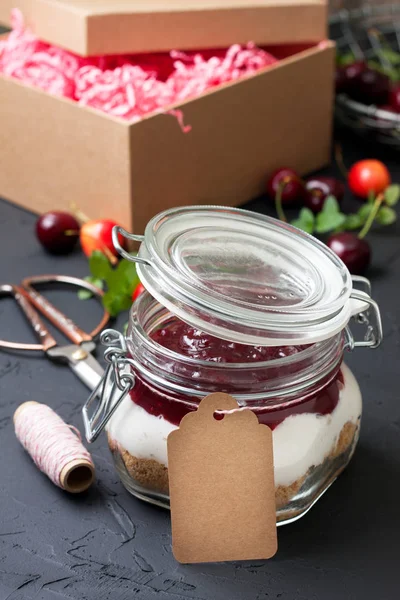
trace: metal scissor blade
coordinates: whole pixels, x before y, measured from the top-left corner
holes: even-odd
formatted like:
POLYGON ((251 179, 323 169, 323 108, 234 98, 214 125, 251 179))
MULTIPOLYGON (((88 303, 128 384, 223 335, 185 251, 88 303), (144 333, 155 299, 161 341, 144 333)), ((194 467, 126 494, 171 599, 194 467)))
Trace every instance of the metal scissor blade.
POLYGON ((49 357, 56 359, 66 360, 70 367, 87 387, 92 390, 98 385, 104 372, 104 369, 93 356, 90 352, 95 349, 95 342, 85 342, 80 345, 67 345, 67 346, 51 348, 47 353, 49 357))
POLYGON ((91 390, 95 389, 99 382, 102 376, 104 369, 90 353, 87 358, 77 363, 69 363, 70 367, 77 375, 86 386, 91 390))

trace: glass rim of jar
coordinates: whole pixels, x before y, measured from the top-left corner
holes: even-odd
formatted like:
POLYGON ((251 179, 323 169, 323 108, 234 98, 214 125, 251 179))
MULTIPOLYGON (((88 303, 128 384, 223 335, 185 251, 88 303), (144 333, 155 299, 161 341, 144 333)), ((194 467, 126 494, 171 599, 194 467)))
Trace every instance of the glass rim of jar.
MULTIPOLYGON (((146 290, 144 290, 132 305, 129 315, 129 327, 133 321, 135 324, 135 335, 139 335, 142 342, 156 349, 162 354, 171 358, 175 358, 193 365, 220 367, 225 369, 245 367, 267 367, 271 365, 279 367, 289 365, 299 360, 299 358, 309 358, 317 351, 332 344, 332 340, 343 334, 341 332, 318 342, 307 344, 307 347, 299 352, 284 357, 271 359, 258 362, 240 362, 220 363, 194 358, 181 354, 169 349, 154 341, 146 332, 143 326, 135 316, 140 305, 148 296, 156 302, 164 309, 179 320, 185 321, 172 313, 146 290)), ((268 345, 250 343, 249 345, 269 347, 268 345)), ((297 344, 282 344, 283 347, 297 344)), ((229 341, 229 338, 221 338, 229 341)))
MULTIPOLYGON (((145 309, 145 302, 152 302, 168 315, 175 316, 145 290, 137 299, 131 309, 127 334, 128 349, 145 347, 153 355, 194 367, 200 367, 212 371, 241 371, 270 370, 285 367, 302 362, 307 363, 307 368, 302 368, 300 381, 292 380, 294 373, 285 377, 291 381, 286 385, 280 385, 269 390, 264 389, 260 392, 242 393, 233 393, 238 400, 259 400, 278 397, 277 395, 284 397, 306 390, 328 376, 334 369, 340 365, 345 347, 345 341, 342 333, 336 334, 330 338, 313 344, 297 353, 285 357, 258 362, 222 363, 192 358, 178 353, 165 347, 154 341, 146 331, 141 318, 140 311, 145 309), (311 361, 318 356, 322 357, 318 370, 317 361, 311 361)), ((205 397, 204 389, 185 386, 176 381, 177 376, 167 371, 159 370, 159 374, 151 370, 149 366, 140 361, 139 352, 131 352, 132 359, 137 369, 149 381, 160 387, 168 388, 171 392, 182 393, 189 396, 205 397)))

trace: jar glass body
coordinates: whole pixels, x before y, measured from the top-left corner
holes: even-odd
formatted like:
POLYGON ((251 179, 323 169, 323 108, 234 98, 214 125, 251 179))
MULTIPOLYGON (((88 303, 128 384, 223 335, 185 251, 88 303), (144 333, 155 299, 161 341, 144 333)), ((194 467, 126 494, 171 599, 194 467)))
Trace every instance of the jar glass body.
POLYGON ((358 439, 362 405, 359 387, 352 373, 342 362, 345 345, 343 333, 309 346, 277 348, 270 352, 261 347, 248 346, 250 353, 247 362, 235 362, 234 356, 237 346, 225 342, 219 347, 221 354, 208 355, 211 339, 183 323, 144 291, 132 307, 127 337, 127 346, 134 365, 135 386, 118 407, 107 425, 108 442, 123 484, 134 496, 169 508, 167 441, 168 434, 177 427, 185 414, 196 409, 202 398, 213 392, 226 392, 235 397, 239 404, 253 410, 260 422, 269 426, 273 433, 276 509, 278 523, 290 522, 305 514, 347 465, 354 451, 358 439), (194 342, 196 349, 194 355, 179 352, 179 341, 183 335, 188 345, 194 342), (227 362, 222 354, 228 350, 233 353, 227 362), (161 346, 159 337, 166 335, 161 346))

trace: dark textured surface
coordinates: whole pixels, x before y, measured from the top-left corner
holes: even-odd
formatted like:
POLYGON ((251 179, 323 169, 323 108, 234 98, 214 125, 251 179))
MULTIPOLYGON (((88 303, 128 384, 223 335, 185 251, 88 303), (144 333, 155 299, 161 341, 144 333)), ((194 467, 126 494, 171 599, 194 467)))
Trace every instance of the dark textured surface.
MULTIPOLYGON (((169 513, 133 499, 122 487, 114 470, 104 436, 91 449, 99 478, 90 491, 79 496, 68 495, 57 488, 37 470, 15 439, 11 415, 20 402, 33 399, 49 404, 68 422, 82 428, 80 409, 87 395, 86 390, 69 369, 33 356, 0 353, 0 600, 68 600, 126 600, 134 598, 168 600, 268 600, 278 598, 282 600, 395 600, 399 598, 398 575, 400 519, 400 408, 398 387, 400 310, 399 304, 400 252, 399 224, 375 233, 370 237, 375 252, 371 273, 374 295, 383 312, 385 344, 376 351, 359 349, 347 358, 362 387, 365 403, 360 444, 351 465, 308 515, 297 523, 279 529, 279 551, 275 558, 267 562, 182 566, 176 563, 171 552, 169 513)), ((53 272, 83 276, 87 274, 87 260, 78 252, 67 258, 53 258, 45 254, 36 242, 33 232, 34 216, 6 202, 0 202, 0 282, 17 282, 26 275, 53 272)), ((5 299, 0 303, 0 336, 22 339, 28 333, 11 302, 5 299)), ((90 303, 73 302, 55 293, 59 305, 88 327, 94 317, 90 303)), ((345 140, 345 159, 349 163, 377 152, 353 141, 345 140)), ((248 206, 263 211, 264 201, 258 201, 248 206)), ((389 159, 395 176, 397 155, 389 159)), ((122 316, 118 323, 121 327, 126 318, 122 316)))

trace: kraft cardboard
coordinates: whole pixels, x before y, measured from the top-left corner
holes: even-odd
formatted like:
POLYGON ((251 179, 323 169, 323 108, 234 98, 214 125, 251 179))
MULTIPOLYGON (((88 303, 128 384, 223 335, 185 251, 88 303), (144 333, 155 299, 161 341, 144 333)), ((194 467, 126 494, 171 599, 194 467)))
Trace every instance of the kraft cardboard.
POLYGON ((186 49, 227 47, 234 43, 245 43, 252 41, 259 45, 304 42, 318 42, 326 37, 327 19, 327 5, 326 0, 113 0, 3 0, 0 4, 0 21, 9 25, 11 8, 17 6, 22 10, 27 22, 40 38, 84 56, 160 51, 168 51, 172 49, 186 49))
POLYGON ((237 206, 263 193, 268 173, 284 164, 304 174, 329 163, 333 103, 334 43, 328 42, 322 47, 315 46, 289 57, 249 78, 225 85, 178 106, 183 111, 185 123, 193 126, 190 133, 183 133, 174 117, 160 114, 151 116, 133 124, 81 106, 67 99, 51 96, 41 90, 26 86, 15 80, 0 77, 0 195, 38 213, 54 209, 68 210, 72 201, 92 218, 113 218, 131 231, 142 233, 149 219, 164 209, 191 204, 213 204, 237 206))
POLYGON ((226 394, 215 393, 202 400, 197 411, 189 413, 183 417, 179 428, 169 434, 167 441, 173 553, 178 562, 187 563, 264 559, 272 557, 277 550, 276 515, 272 434, 270 428, 259 423, 255 414, 248 410, 225 415, 217 420, 214 416, 214 411, 239 409, 236 399, 226 394))

